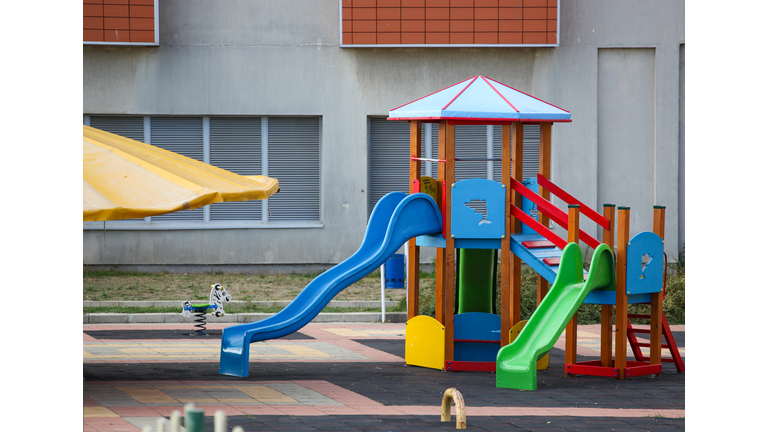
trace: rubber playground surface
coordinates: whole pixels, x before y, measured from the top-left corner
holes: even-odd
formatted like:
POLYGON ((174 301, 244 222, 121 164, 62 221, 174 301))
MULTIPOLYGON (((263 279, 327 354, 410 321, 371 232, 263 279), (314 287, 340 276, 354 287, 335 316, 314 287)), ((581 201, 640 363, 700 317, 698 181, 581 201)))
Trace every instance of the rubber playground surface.
MULTIPOLYGON (((621 381, 599 377, 564 377, 562 371, 564 356, 564 336, 550 352, 550 368, 538 373, 538 391, 529 391, 495 388, 495 374, 488 372, 447 372, 405 365, 405 324, 316 324, 311 324, 284 338, 251 344, 250 374, 246 379, 218 374, 221 329, 227 325, 208 325, 210 336, 189 336, 192 324, 147 324, 83 325, 83 431, 140 431, 143 425, 155 426, 157 417, 169 417, 173 410, 183 411, 183 405, 190 402, 207 413, 207 430, 213 430, 213 413, 223 409, 229 416, 229 427, 240 426, 246 431, 293 430, 406 431, 456 430, 455 413, 447 424, 440 421, 442 394, 453 386, 464 396, 468 430, 594 431, 685 430, 685 374, 676 373, 673 363, 663 363, 663 373, 657 377, 639 377, 621 381)), ((579 326, 578 361, 599 359, 599 325, 579 326)), ((685 326, 671 326, 676 341, 685 359, 685 326)))

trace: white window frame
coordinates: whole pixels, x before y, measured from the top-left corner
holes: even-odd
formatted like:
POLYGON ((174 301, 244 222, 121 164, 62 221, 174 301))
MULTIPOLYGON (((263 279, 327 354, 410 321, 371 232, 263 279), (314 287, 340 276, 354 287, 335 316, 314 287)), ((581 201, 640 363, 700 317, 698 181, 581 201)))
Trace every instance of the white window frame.
MULTIPOLYGON (((216 221, 210 221, 210 206, 203 206, 204 221, 165 221, 161 222, 153 221, 151 217, 145 217, 143 221, 133 220, 124 220, 89 222, 83 222, 83 231, 98 230, 180 230, 223 229, 282 229, 299 228, 304 229, 323 228, 323 199, 324 195, 322 165, 322 116, 289 116, 293 118, 302 117, 317 118, 319 123, 318 136, 319 147, 318 152, 319 198, 318 221, 281 221, 277 222, 269 220, 269 200, 262 200, 262 213, 261 220, 247 221, 248 220, 216 221)), ((269 152, 268 133, 268 116, 248 116, 253 118, 260 117, 262 129, 261 135, 262 175, 268 176, 268 156, 269 152)), ((210 163, 210 116, 194 116, 203 118, 203 141, 204 163, 210 163)), ((151 116, 144 115, 144 142, 151 145, 151 116)), ((85 114, 83 118, 83 125, 91 126, 91 115, 98 116, 112 114, 85 114)))

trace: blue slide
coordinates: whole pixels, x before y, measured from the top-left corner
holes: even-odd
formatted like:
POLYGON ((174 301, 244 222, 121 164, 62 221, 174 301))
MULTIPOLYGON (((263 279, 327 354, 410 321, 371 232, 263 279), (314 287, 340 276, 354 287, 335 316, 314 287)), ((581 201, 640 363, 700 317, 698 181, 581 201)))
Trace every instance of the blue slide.
POLYGON ((223 330, 221 343, 220 364, 220 374, 247 377, 249 372, 249 352, 251 343, 266 340, 279 338, 297 331, 313 320, 329 302, 342 290, 375 270, 389 258, 409 239, 420 235, 441 233, 442 229, 442 216, 435 202, 429 195, 421 193, 407 195, 400 192, 392 192, 383 197, 376 205, 371 215, 362 244, 352 256, 320 275, 308 284, 292 302, 277 314, 261 321, 228 327, 223 330))

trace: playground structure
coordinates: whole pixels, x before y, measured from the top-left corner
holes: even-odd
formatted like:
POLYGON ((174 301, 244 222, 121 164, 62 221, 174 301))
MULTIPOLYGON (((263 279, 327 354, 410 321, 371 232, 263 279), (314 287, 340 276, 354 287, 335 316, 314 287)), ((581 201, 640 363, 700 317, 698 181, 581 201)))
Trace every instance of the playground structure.
POLYGON ((189 301, 182 302, 182 316, 188 318, 194 313, 196 318, 195 331, 189 335, 207 336, 206 329, 206 314, 211 314, 217 317, 225 316, 224 305, 230 302, 232 297, 220 284, 216 283, 211 285, 211 291, 209 297, 209 303, 194 304, 189 301))
POLYGON ((565 374, 612 376, 619 379, 661 373, 661 335, 665 336, 675 364, 682 373, 683 366, 661 308, 662 289, 664 209, 659 205, 654 217, 654 233, 641 233, 629 240, 629 208, 619 207, 618 265, 613 269, 614 204, 605 204, 603 216, 583 204, 550 181, 551 129, 554 122, 569 122, 571 113, 483 76, 474 77, 390 111, 389 119, 410 121, 410 183, 412 193, 438 191, 432 195, 442 212, 442 232, 410 239, 408 246, 408 320, 406 328, 406 364, 453 371, 497 371, 497 386, 536 390, 536 370, 548 367, 547 354, 565 328, 566 348, 565 374), (454 149, 455 125, 502 125, 502 183, 479 178, 455 182, 456 159, 454 149), (576 363, 577 311, 581 302, 602 304, 601 361, 576 363), (436 318, 418 315, 420 247, 436 247, 436 318), (523 123, 540 124, 539 171, 536 179, 522 180, 523 123), (537 271, 537 310, 526 324, 520 320, 522 261, 537 271), (629 303, 651 303, 650 344, 638 344, 626 310, 629 303), (422 122, 439 123, 439 159, 421 158, 420 148, 422 122), (578 227, 581 212, 603 228, 603 244, 578 227), (500 249, 500 316, 493 313, 496 255, 487 251, 500 249), (595 250, 589 274, 583 270, 580 240, 595 250), (437 180, 420 176, 422 161, 439 162, 437 180), (611 359, 613 306, 616 305, 616 360, 611 359), (567 241, 548 229, 550 219, 568 230, 567 241), (569 205, 567 215, 549 202, 550 192, 569 205), (626 342, 630 342, 637 361, 626 361, 626 342), (642 356, 640 346, 651 347, 650 359, 642 356), (471 267, 486 277, 466 277, 471 267), (652 256, 643 269, 642 255, 652 256), (471 256, 472 266, 460 265, 471 256), (486 210, 475 210, 483 202, 486 210), (494 269, 488 278, 488 267, 494 269))
POLYGON ((346 260, 317 277, 281 312, 265 320, 225 328, 221 337, 220 374, 248 377, 249 347, 252 342, 282 337, 298 330, 311 321, 338 292, 376 269, 407 242, 407 277, 408 321, 406 325, 406 364, 450 371, 497 371, 497 386, 536 390, 536 369, 548 368, 548 353, 565 328, 565 373, 608 376, 618 378, 661 373, 661 336, 665 336, 679 372, 683 367, 661 309, 663 282, 657 271, 663 269, 663 207, 656 209, 653 233, 641 233, 629 240, 629 208, 619 207, 617 262, 613 250, 615 205, 607 203, 601 216, 550 181, 551 129, 554 122, 571 122, 569 112, 486 77, 476 76, 390 111, 389 120, 410 121, 410 194, 391 192, 375 205, 360 249, 346 260), (501 183, 486 179, 471 179, 455 182, 456 163, 469 160, 455 158, 455 126, 466 124, 502 126, 501 183), (602 304, 601 361, 580 364, 576 362, 577 308, 584 302, 602 304), (418 316, 420 247, 436 247, 436 317, 418 316), (651 303, 650 357, 644 359, 626 310, 629 303, 651 303), (522 179, 523 123, 540 126, 539 173, 535 179, 522 179), (537 271, 537 309, 527 322, 520 321, 522 261, 537 271), (424 159, 420 152, 422 122, 439 123, 439 159, 424 159), (603 227, 603 243, 578 228, 581 213, 603 227), (422 161, 438 162, 438 178, 420 177, 422 161), (589 272, 584 271, 580 241, 595 249, 589 272), (567 241, 548 229, 550 220, 568 229, 567 241), (494 311, 496 272, 500 275, 501 312, 494 311), (613 309, 616 305, 616 360, 611 354, 613 309), (549 202, 550 192, 568 204, 567 214, 549 202), (637 361, 626 361, 626 340, 631 344, 637 361), (641 279, 644 284, 627 283, 630 278, 641 279), (642 255, 652 256, 643 269, 642 255))

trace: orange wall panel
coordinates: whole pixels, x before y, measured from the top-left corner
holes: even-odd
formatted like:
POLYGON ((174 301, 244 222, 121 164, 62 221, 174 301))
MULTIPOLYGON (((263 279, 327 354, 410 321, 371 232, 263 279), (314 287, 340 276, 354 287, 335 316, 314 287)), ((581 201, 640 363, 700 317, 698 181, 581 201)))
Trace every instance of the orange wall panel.
MULTIPOLYGON (((340 0, 341 16, 341 41, 343 46, 366 45, 447 45, 451 44, 470 45, 555 45, 559 44, 558 31, 559 0, 340 0)), ((112 2, 125 1, 150 1, 146 0, 103 0, 112 2)))
POLYGON ((155 43, 155 0, 83 0, 83 43, 93 42, 150 44, 155 43))

